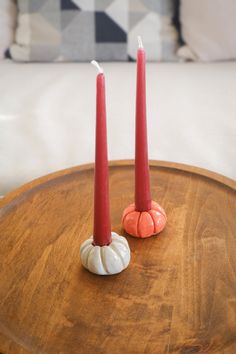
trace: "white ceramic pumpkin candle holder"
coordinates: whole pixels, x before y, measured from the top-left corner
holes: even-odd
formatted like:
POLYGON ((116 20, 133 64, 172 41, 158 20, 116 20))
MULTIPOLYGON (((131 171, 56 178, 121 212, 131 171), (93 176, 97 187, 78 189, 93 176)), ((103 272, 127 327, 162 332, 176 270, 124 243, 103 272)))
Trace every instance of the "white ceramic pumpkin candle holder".
POLYGON ((80 250, 80 256, 83 266, 91 272, 100 275, 110 275, 119 273, 125 269, 129 265, 130 259, 130 251, 129 246, 127 241, 124 237, 112 232, 112 241, 109 245, 103 246, 99 246, 93 245, 93 237, 90 238, 82 243, 80 250))

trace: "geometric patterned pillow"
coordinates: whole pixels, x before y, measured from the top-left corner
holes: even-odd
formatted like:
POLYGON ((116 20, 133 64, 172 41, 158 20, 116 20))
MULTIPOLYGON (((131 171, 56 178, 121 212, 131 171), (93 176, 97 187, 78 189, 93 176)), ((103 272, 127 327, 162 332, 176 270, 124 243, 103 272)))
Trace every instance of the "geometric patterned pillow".
POLYGON ((171 61, 176 60, 176 54, 178 38, 176 30, 172 23, 173 13, 173 7, 172 0, 18 0, 18 23, 15 42, 10 48, 10 56, 16 61, 86 61, 94 59, 105 61, 118 60, 132 60, 136 59, 137 36, 141 34, 149 60, 171 61))

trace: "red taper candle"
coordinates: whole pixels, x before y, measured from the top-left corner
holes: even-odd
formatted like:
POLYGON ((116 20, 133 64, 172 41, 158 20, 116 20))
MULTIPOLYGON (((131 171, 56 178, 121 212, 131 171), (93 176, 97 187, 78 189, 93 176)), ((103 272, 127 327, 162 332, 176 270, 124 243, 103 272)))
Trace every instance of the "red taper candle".
POLYGON ((130 261, 130 250, 127 240, 123 237, 111 231, 109 203, 109 185, 108 170, 107 147, 106 116, 105 85, 105 78, 102 69, 96 61, 92 61, 91 63, 96 66, 99 72, 97 76, 97 82, 96 87, 97 91, 96 98, 96 139, 95 162, 94 193, 94 225, 93 236, 83 242, 80 248, 80 256, 82 265, 91 272, 100 275, 108 275, 120 273, 122 271, 127 267, 130 261))
POLYGON ((97 76, 96 87, 96 136, 95 159, 95 171, 94 194, 94 221, 93 244, 97 246, 103 246, 111 244, 111 225, 110 220, 109 197, 109 184, 108 169, 107 146, 106 112, 105 87, 105 77, 102 69, 95 60, 91 62, 97 67, 99 72, 97 76))
POLYGON ((148 154, 147 132, 146 115, 146 88, 145 67, 146 63, 145 57, 145 53, 140 36, 138 38, 139 47, 137 54, 137 78, 136 101, 136 132, 135 155, 135 202, 127 207, 124 211, 122 217, 122 223, 125 231, 129 234, 135 237, 145 238, 157 234, 163 230, 166 224, 167 218, 165 211, 159 204, 151 200, 148 154))
POLYGON ((142 43, 141 39, 142 38, 138 37, 139 46, 137 54, 137 66, 136 101, 136 131, 135 154, 135 204, 136 210, 141 211, 147 211, 151 209, 151 203, 150 180, 149 174, 148 151, 147 134, 146 111, 146 85, 145 68, 146 64, 145 53, 142 43))

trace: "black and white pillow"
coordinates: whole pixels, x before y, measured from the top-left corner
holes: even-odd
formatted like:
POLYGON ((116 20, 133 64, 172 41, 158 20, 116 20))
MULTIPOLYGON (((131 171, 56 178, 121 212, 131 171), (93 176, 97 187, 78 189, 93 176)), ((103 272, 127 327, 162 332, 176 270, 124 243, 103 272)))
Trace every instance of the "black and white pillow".
POLYGON ((132 60, 136 58, 137 36, 141 35, 144 41, 148 60, 162 60, 171 61, 176 59, 175 53, 177 48, 177 32, 172 23, 173 11, 172 0, 39 0, 18 0, 18 6, 19 12, 15 43, 10 48, 10 54, 13 59, 21 61, 85 61, 93 59, 102 60, 132 60))
POLYGON ((16 4, 14 0, 0 0, 0 59, 3 59, 6 51, 9 47, 13 41, 14 37, 15 30, 16 24, 16 4))

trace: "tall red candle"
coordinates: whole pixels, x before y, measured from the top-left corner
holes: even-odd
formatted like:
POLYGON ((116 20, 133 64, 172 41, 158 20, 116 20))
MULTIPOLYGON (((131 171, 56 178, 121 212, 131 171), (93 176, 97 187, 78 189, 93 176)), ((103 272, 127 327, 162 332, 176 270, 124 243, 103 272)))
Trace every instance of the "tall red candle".
POLYGON ((138 38, 139 42, 139 46, 137 54, 137 75, 136 98, 136 132, 135 155, 135 204, 136 210, 141 211, 147 211, 151 209, 150 177, 149 176, 148 150, 147 135, 146 110, 146 85, 145 68, 146 64, 145 53, 144 49, 142 45, 141 38, 138 38))
POLYGON ((129 205, 124 211, 122 217, 122 223, 124 228, 127 233, 135 237, 145 238, 157 234, 163 230, 166 224, 167 218, 165 211, 159 204, 151 200, 149 171, 148 154, 147 131, 146 116, 146 89, 145 66, 145 52, 143 48, 142 42, 140 37, 138 37, 139 47, 137 55, 137 79, 136 102, 136 137, 135 160, 135 203, 129 205))
POLYGON ((98 68, 99 72, 97 76, 96 87, 96 136, 95 159, 95 171, 94 194, 94 221, 93 244, 99 246, 109 245, 111 242, 111 225, 110 220, 109 197, 109 184, 108 169, 107 146, 106 112, 105 87, 105 78, 103 71, 97 63, 96 61, 91 62, 98 68))

